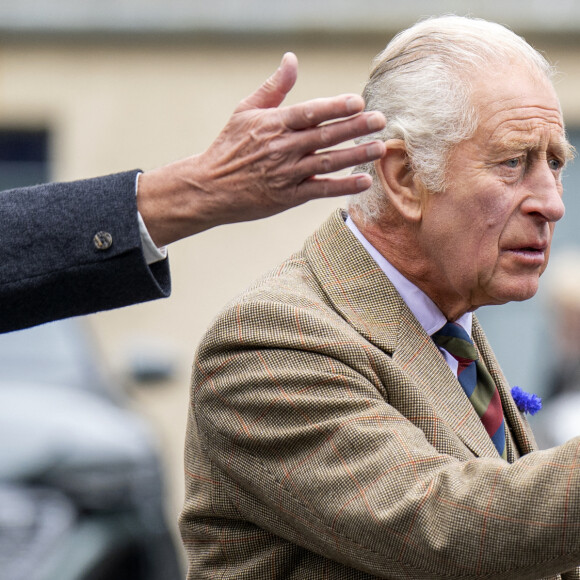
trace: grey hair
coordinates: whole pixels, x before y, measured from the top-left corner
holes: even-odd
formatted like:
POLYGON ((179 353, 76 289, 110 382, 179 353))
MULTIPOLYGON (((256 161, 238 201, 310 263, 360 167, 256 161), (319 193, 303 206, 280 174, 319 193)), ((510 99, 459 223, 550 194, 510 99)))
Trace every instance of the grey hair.
MULTIPOLYGON (((478 124, 478 116, 471 99, 471 82, 485 67, 510 62, 526 64, 533 74, 542 74, 552 82, 554 70, 544 57, 522 38, 501 25, 483 20, 456 16, 443 16, 424 20, 395 36, 387 46, 374 60, 371 72, 363 93, 367 110, 379 110, 386 116, 387 124, 382 131, 360 139, 360 141, 399 139, 405 142, 410 165, 416 176, 429 192, 443 191, 446 184, 446 168, 449 152, 453 146, 472 136, 478 124)), ((367 172, 373 177, 373 184, 370 189, 349 199, 349 208, 356 207, 366 220, 376 220, 386 208, 386 199, 372 162, 355 168, 354 172, 367 172)))

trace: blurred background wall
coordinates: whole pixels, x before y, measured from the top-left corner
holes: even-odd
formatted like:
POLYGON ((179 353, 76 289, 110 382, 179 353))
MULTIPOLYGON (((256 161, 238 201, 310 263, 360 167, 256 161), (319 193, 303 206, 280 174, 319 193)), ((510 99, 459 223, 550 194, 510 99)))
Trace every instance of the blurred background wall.
MULTIPOLYGON (((361 91, 373 56, 382 49, 394 33, 424 16, 451 12, 485 17, 508 25, 545 53, 561 72, 557 87, 572 142, 580 145, 580 5, 570 1, 505 0, 501 2, 390 1, 386 0, 320 1, 130 0, 3 0, 0 6, 0 157, 2 188, 28 181, 79 179, 134 168, 148 169, 203 150, 214 139, 239 101, 257 87, 276 68, 284 51, 296 51, 300 64, 298 83, 286 104, 316 97, 361 91), (14 153, 18 140, 25 140, 20 157, 14 153)), ((168 477, 168 510, 174 520, 182 499, 182 452, 190 370, 195 348, 205 328, 224 303, 265 270, 301 246, 303 240, 342 200, 318 201, 263 221, 217 228, 175 245, 170 251, 174 295, 166 300, 89 317, 104 363, 120 377, 134 356, 167 357, 175 362, 175 374, 162 388, 133 390, 135 407, 153 421, 159 433, 168 477)), ((480 317, 511 383, 539 393, 545 388, 546 356, 546 320, 542 294, 527 303, 480 309, 480 317)), ((558 227, 553 250, 580 244, 578 231, 580 170, 575 164, 568 171, 565 183, 567 216, 558 227)))

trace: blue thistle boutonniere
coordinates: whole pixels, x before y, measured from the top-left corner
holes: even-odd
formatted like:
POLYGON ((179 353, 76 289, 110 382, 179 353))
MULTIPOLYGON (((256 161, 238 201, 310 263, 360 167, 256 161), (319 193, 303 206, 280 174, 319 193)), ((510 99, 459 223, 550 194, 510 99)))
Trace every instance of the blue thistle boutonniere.
POLYGON ((524 391, 518 386, 514 386, 511 391, 512 396, 518 408, 521 412, 533 415, 542 408, 542 401, 540 397, 532 393, 528 393, 524 391))

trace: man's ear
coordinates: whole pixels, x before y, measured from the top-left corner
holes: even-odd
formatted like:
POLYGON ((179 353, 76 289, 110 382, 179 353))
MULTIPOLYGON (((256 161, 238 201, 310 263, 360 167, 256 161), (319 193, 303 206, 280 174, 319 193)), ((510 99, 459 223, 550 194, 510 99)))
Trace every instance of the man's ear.
POLYGON ((404 219, 415 221, 420 221, 422 214, 422 199, 420 183, 416 179, 408 157, 404 141, 396 139, 386 141, 386 152, 383 157, 375 161, 375 168, 389 202, 394 206, 404 219))

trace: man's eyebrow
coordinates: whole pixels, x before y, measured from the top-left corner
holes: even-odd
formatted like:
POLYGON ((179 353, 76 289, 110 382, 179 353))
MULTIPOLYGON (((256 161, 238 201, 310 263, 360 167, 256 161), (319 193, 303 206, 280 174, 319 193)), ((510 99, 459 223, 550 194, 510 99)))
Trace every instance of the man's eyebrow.
POLYGON ((576 150, 574 146, 566 139, 565 139, 558 143, 557 144, 557 148, 559 152, 563 157, 566 162, 573 160, 576 154, 576 150))
MULTIPOLYGON (((496 149, 503 151, 513 151, 520 152, 537 150, 540 146, 540 142, 538 139, 520 138, 512 138, 500 142, 496 144, 496 149)), ((574 147, 565 137, 561 139, 550 142, 547 149, 560 158, 567 162, 574 159, 576 151, 574 147)))
POLYGON ((575 148, 567 139, 563 138, 561 140, 550 142, 548 147, 548 151, 555 155, 559 158, 566 162, 573 160, 575 156, 575 148))

